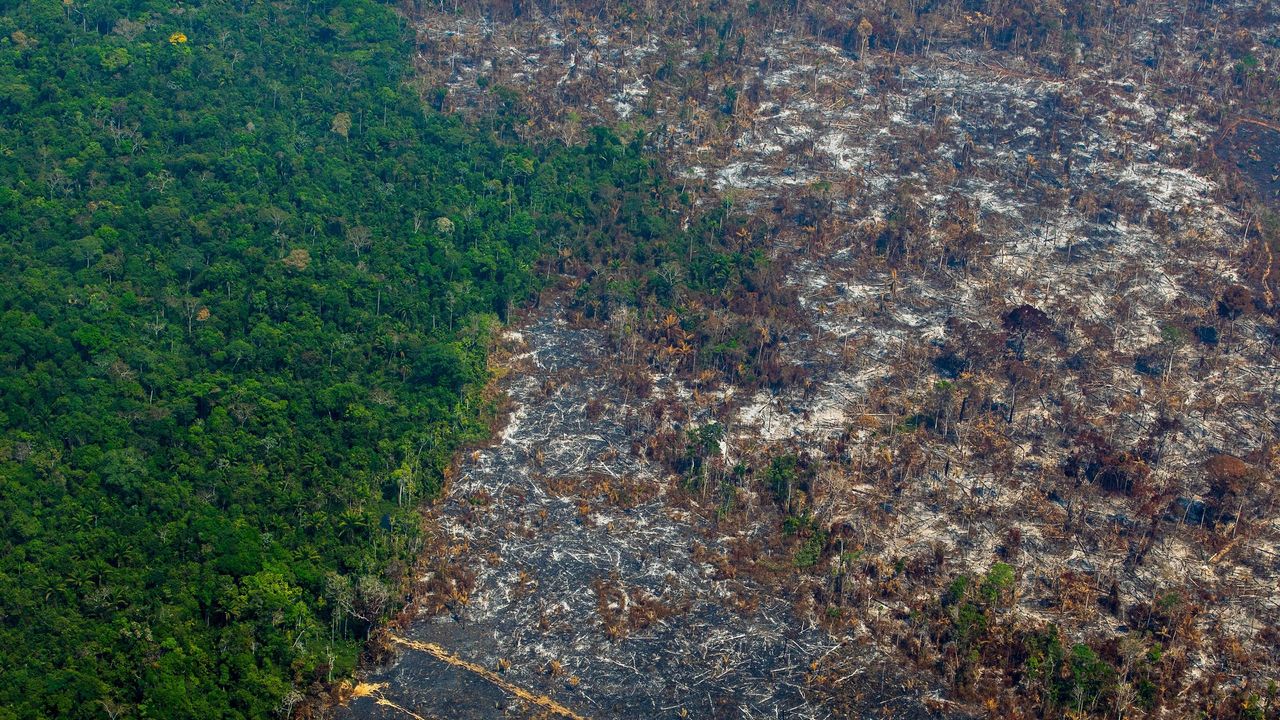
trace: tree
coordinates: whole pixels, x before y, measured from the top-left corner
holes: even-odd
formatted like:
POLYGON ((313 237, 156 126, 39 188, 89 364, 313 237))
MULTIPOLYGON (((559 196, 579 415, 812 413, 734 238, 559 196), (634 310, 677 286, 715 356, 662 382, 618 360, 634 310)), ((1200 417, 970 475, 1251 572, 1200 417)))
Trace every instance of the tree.
POLYGON ((360 257, 361 253, 372 245, 372 232, 368 227, 361 225, 357 225, 347 229, 346 234, 347 243, 355 253, 357 257, 360 257))
POLYGON ((359 577, 354 588, 354 597, 350 611, 352 615, 366 622, 366 635, 373 626, 382 616, 391 598, 391 591, 389 587, 375 576, 366 574, 359 577))
POLYGON ((340 136, 345 140, 348 139, 349 132, 352 126, 352 119, 350 114, 346 112, 338 112, 333 117, 331 122, 330 131, 340 136))
POLYGON ((291 250, 287 257, 281 260, 282 264, 294 271, 299 272, 305 271, 309 267, 311 260, 310 253, 304 248, 296 248, 291 250))
POLYGON ((148 188, 161 195, 165 195, 175 180, 174 176, 167 169, 163 169, 156 173, 151 173, 147 174, 148 188))
POLYGON ((857 31, 860 40, 859 57, 859 62, 865 66, 867 62, 869 39, 873 31, 873 26, 867 18, 863 17, 858 24, 857 31))

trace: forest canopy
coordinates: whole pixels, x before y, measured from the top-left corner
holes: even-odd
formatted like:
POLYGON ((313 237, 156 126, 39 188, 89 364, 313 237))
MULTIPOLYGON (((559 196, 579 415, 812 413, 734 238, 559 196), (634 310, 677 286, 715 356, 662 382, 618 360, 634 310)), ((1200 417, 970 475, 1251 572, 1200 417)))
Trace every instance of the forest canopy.
POLYGON ((253 3, 4 1, 0 8, 0 265, 0 504, 0 718, 263 717, 284 714, 310 689, 351 672, 368 629, 404 601, 406 572, 421 547, 416 506, 437 491, 452 453, 487 430, 482 394, 488 334, 546 281, 538 263, 549 248, 607 255, 652 238, 667 238, 676 250, 646 254, 652 266, 694 247, 675 227, 679 203, 634 141, 600 128, 584 145, 533 147, 517 139, 522 120, 511 90, 492 89, 503 101, 492 118, 472 123, 424 109, 432 92, 408 82, 410 35, 395 11, 372 0, 253 3))

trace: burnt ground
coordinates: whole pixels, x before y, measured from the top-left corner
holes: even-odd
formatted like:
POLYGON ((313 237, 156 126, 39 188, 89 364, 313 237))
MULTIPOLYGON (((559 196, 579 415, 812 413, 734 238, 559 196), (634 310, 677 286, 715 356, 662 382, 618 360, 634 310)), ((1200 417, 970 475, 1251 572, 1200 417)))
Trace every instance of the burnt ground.
MULTIPOLYGON (((1016 569, 1017 599, 1002 623, 1010 632, 1055 625, 1070 642, 1132 641, 1128 618, 1172 597, 1190 640, 1170 654, 1186 703, 1171 716, 1194 716, 1199 699, 1274 677, 1280 660, 1267 633, 1279 624, 1280 538, 1280 356, 1269 260, 1249 217, 1198 158, 1212 145, 1274 198, 1275 131, 1252 121, 1221 129, 1158 75, 1118 65, 1049 78, 995 54, 956 47, 924 57, 854 56, 816 39, 780 29, 750 46, 732 76, 702 73, 697 50, 682 39, 543 17, 511 24, 433 11, 419 25, 421 73, 462 111, 487 107, 481 77, 525 90, 542 129, 573 142, 590 122, 643 126, 673 174, 768 225, 767 252, 798 293, 803 320, 762 319, 805 382, 779 391, 689 390, 660 362, 652 363, 653 398, 638 398, 611 374, 616 360, 636 361, 614 326, 584 330, 544 310, 516 336, 505 385, 516 406, 498 445, 466 459, 434 521, 475 576, 454 591, 433 577, 431 595, 452 597, 444 614, 423 613, 407 633, 588 716, 862 717, 892 707, 908 717, 950 707, 935 678, 954 672, 917 622, 958 574, 980 575, 1000 559, 1016 569), (687 498, 675 478, 631 449, 715 419, 728 430, 716 464, 763 466, 783 452, 805 457, 817 470, 804 499, 793 504, 842 539, 807 573, 795 569, 787 553, 739 551, 776 541, 781 523, 769 500, 749 486, 733 487, 728 523, 717 521, 717 498, 687 498), (1044 313, 1044 328, 1010 339, 1009 312, 1026 305, 1044 313), (1229 490, 1207 468, 1222 457, 1238 459, 1249 483, 1229 490), (689 98, 700 82, 715 99, 732 83, 742 91, 732 114, 689 98), (682 423, 649 411, 660 402, 685 407, 682 423), (1255 301, 1222 305, 1247 285, 1255 301)), ((378 697, 426 717, 503 717, 513 693, 431 655, 412 650, 369 680, 386 686, 353 702, 344 717, 401 716, 378 697)), ((1195 32, 1185 27, 1174 40, 1190 48, 1195 32)), ((1138 34, 1141 43, 1166 44, 1157 33, 1138 34)))
MULTIPOLYGON (((691 512, 678 510, 654 492, 659 472, 629 450, 633 434, 652 428, 640 404, 609 376, 610 340, 601 330, 569 327, 555 312, 547 312, 506 338, 516 348, 504 386, 514 404, 511 416, 497 443, 466 458, 434 518, 450 541, 481 561, 470 593, 438 615, 421 615, 404 636, 411 643, 434 643, 458 658, 498 672, 505 681, 557 702, 586 718, 833 717, 806 697, 807 677, 841 642, 750 581, 724 578, 703 558, 722 550, 726 539, 709 536, 710 527, 691 512)), ((410 647, 390 666, 367 677, 364 691, 336 716, 354 718, 479 718, 524 717, 536 708, 474 672, 410 647)), ((868 652, 864 663, 844 663, 840 669, 857 686, 866 712, 890 712, 897 717, 946 717, 926 706, 927 685, 906 689, 898 671, 868 652)), ((659 382, 654 394, 679 396, 680 388, 659 382)))
POLYGON ((1218 144, 1217 151, 1220 157, 1232 164, 1249 179, 1262 200, 1275 206, 1280 206, 1280 130, 1261 122, 1245 120, 1238 123, 1228 133, 1226 138, 1218 144))

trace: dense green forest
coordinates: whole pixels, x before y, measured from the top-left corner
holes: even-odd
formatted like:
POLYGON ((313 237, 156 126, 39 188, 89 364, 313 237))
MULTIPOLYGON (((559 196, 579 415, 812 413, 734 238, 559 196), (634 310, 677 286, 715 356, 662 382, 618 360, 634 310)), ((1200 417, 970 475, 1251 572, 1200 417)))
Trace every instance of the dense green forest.
MULTIPOLYGON (((428 111, 430 94, 408 78, 411 37, 398 14, 373 0, 210 2, 2 0, 0 21, 0 338, 0 718, 280 717, 309 690, 351 671, 370 625, 402 604, 407 569, 420 549, 417 506, 439 489, 443 469, 459 445, 482 436, 488 426, 481 396, 488 333, 547 280, 549 250, 586 268, 612 256, 646 269, 683 257, 694 267, 730 268, 749 262, 742 253, 717 254, 692 241, 722 216, 678 230, 680 197, 668 191, 637 139, 624 142, 602 128, 582 147, 529 147, 516 137, 522 120, 515 92, 494 87, 495 116, 473 123, 428 111)), ((648 273, 626 292, 671 297, 670 274, 648 273)), ((724 290, 730 281, 690 278, 696 292, 724 290)))

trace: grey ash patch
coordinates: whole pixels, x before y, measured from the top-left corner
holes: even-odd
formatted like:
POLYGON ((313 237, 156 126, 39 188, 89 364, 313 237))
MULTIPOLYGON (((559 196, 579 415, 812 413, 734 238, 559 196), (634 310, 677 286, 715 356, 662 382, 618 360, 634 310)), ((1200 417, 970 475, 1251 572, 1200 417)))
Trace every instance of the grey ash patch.
MULTIPOLYGON (((657 469, 628 450, 634 437, 655 430, 643 402, 637 403, 609 376, 608 338, 598 330, 569 327, 553 313, 544 313, 511 339, 527 341, 529 351, 515 356, 519 366, 505 384, 514 405, 510 423, 497 443, 464 461, 436 518, 452 542, 465 544, 478 565, 475 587, 466 603, 452 603, 450 613, 419 617, 406 632, 409 640, 436 643, 458 657, 502 672, 509 682, 550 697, 589 718, 833 717, 806 697, 806 673, 838 644, 810 620, 797 617, 787 601, 761 595, 749 582, 718 578, 712 564, 700 561, 696 547, 715 544, 695 517, 672 508, 657 489, 665 482, 657 469), (601 484, 649 487, 631 492, 629 503, 604 502, 601 484)), ((399 707, 426 717, 473 718, 521 717, 523 710, 493 684, 423 653, 407 650, 392 664, 366 681, 388 684, 381 694, 399 707)), ((930 717, 912 693, 903 693, 889 668, 866 674, 886 689, 866 694, 910 716, 930 717)), ((338 713, 351 718, 408 717, 399 709, 362 697, 338 713)))

